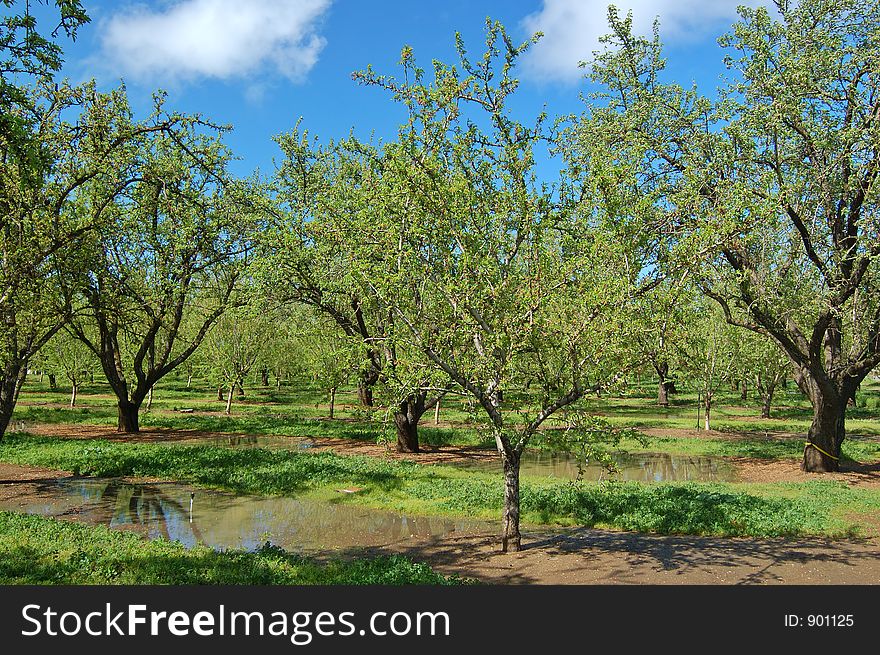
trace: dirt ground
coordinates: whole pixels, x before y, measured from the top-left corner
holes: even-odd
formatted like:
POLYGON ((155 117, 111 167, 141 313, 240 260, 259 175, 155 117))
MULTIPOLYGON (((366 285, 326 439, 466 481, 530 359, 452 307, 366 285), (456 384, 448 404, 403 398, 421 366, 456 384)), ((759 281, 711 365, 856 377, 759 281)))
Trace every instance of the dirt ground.
MULTIPOLYGON (((516 553, 501 553, 497 535, 460 536, 450 535, 438 539, 402 542, 366 551, 373 554, 395 552, 428 563, 440 572, 474 578, 490 584, 784 584, 880 584, 880 539, 833 541, 825 539, 736 539, 656 535, 581 528, 553 530, 549 529, 524 530, 523 549, 516 553)), ((13 501, 25 504, 40 497, 46 481, 70 475, 65 471, 0 463, 0 501, 13 501)), ((877 484, 875 470, 866 482, 858 472, 838 474, 852 484, 877 484)), ((759 470, 758 476, 790 475, 786 462, 759 470)), ((443 452, 444 457, 467 456, 443 452)), ((75 513, 64 518, 77 521, 75 513)))

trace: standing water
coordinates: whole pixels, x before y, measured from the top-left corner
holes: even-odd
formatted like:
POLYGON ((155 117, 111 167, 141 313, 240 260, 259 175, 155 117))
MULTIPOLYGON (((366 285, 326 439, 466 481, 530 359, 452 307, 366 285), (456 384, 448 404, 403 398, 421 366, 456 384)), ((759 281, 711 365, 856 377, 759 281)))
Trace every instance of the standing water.
MULTIPOLYGON (((735 477, 735 470, 730 464, 719 458, 679 455, 672 455, 664 453, 615 453, 613 458, 618 471, 610 472, 601 464, 591 462, 579 469, 577 460, 568 454, 543 451, 525 451, 521 460, 521 475, 574 479, 580 474, 581 479, 594 481, 608 479, 645 482, 682 481, 732 481, 735 477)), ((501 462, 469 462, 461 466, 482 470, 501 470, 501 462)))
MULTIPOLYGON (((675 455, 664 453, 619 453, 612 455, 618 471, 611 473, 599 463, 591 462, 580 470, 581 479, 589 481, 612 479, 643 482, 683 481, 732 481, 736 478, 734 467, 721 458, 701 456, 675 455)), ((207 445, 237 448, 264 448, 271 449, 306 450, 314 446, 314 441, 307 437, 263 436, 252 435, 246 436, 233 435, 225 437, 197 438, 168 443, 184 445, 207 445)), ((576 479, 579 474, 578 463, 574 457, 566 453, 558 453, 542 450, 525 450, 521 460, 521 475, 567 479, 576 479)), ((500 457, 487 460, 475 459, 446 465, 485 471, 502 471, 500 457)))
MULTIPOLYGON (((618 470, 612 474, 602 465, 592 461, 580 470, 581 479, 594 481, 608 479, 644 482, 682 481, 731 481, 735 479, 735 469, 721 458, 701 456, 675 455, 664 453, 614 453, 614 460, 618 470)), ((576 479, 579 473, 578 463, 574 457, 566 453, 558 453, 542 450, 525 450, 521 460, 521 475, 567 479, 576 479)), ((236 436, 197 438, 174 442, 183 445, 207 445, 240 448, 248 447, 274 449, 307 450, 315 443, 306 437, 262 436, 236 436)), ((500 457, 487 460, 477 459, 447 465, 485 471, 502 471, 500 457)))
POLYGON ((176 483, 136 484, 110 479, 67 478, 39 484, 27 500, 0 502, 0 508, 55 517, 75 515, 84 522, 137 532, 151 539, 162 538, 178 541, 189 547, 201 543, 216 549, 234 549, 255 550, 267 542, 294 551, 321 551, 383 545, 415 538, 440 537, 451 533, 482 534, 498 531, 493 522, 431 517, 418 517, 342 504, 285 497, 242 496, 200 489, 176 483))

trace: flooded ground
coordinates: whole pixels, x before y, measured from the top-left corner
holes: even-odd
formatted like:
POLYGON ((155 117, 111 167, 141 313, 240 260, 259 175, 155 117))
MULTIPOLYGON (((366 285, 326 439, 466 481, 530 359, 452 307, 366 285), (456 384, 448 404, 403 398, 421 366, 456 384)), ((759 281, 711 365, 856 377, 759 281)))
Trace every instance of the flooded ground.
MULTIPOLYGON (((735 468, 721 458, 653 453, 617 453, 615 459, 618 471, 612 474, 602 465, 590 463, 580 471, 582 480, 601 480, 611 478, 644 482, 681 481, 733 481, 736 477, 735 468)), ((526 450, 521 461, 521 475, 567 479, 576 479, 579 474, 578 464, 575 458, 567 454, 536 450, 526 450)), ((192 445, 198 444, 241 448, 254 447, 273 449, 286 449, 298 451, 311 449, 316 443, 307 437, 264 436, 237 436, 186 439, 173 443, 192 445)), ((483 471, 501 471, 501 461, 496 457, 487 457, 448 463, 449 465, 483 471)))
MULTIPOLYGON (((566 454, 552 453, 541 451, 526 451, 521 461, 521 475, 573 479, 579 476, 584 480, 594 480, 614 479, 645 482, 680 481, 730 481, 735 479, 735 468, 720 458, 670 455, 663 453, 637 453, 631 454, 619 453, 614 456, 617 472, 610 473, 606 467, 592 461, 580 469, 575 458, 566 454)), ((481 470, 501 470, 501 462, 472 462, 461 466, 481 470)))
POLYGON ((26 485, 29 489, 18 498, 11 498, 0 504, 2 509, 59 517, 72 515, 87 523, 135 531, 149 538, 162 538, 179 541, 188 546, 202 543, 217 549, 238 549, 253 550, 268 542, 292 551, 323 551, 364 546, 381 546, 416 538, 441 537, 454 533, 465 535, 497 532, 497 525, 489 522, 414 516, 362 508, 340 503, 312 501, 295 498, 243 496, 199 489, 176 483, 134 484, 111 479, 64 478, 26 485))

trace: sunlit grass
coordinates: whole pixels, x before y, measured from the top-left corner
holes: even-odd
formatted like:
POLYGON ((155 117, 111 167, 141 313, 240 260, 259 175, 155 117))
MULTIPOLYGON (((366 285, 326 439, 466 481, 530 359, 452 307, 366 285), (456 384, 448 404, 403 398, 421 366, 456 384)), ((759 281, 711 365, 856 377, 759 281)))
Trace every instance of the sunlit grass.
POLYGON ((414 562, 402 556, 387 556, 365 559, 318 561, 269 546, 254 552, 235 550, 217 551, 205 546, 186 548, 179 543, 162 540, 147 541, 134 534, 37 516, 0 511, 0 584, 209 584, 352 585, 461 584, 461 578, 441 576, 424 564, 414 562))
MULTIPOLYGON (((500 519, 504 484, 499 474, 367 457, 254 449, 237 450, 212 446, 166 446, 93 440, 87 443, 61 439, 14 435, 0 443, 0 461, 57 468, 88 476, 137 476, 173 480, 241 493, 298 496, 338 503, 352 503, 414 514, 500 519), (335 489, 356 486, 361 491, 341 496, 335 489)), ((856 489, 831 481, 777 484, 697 483, 692 482, 643 484, 631 482, 579 483, 524 477, 521 493, 523 520, 548 525, 583 525, 674 534, 704 534, 734 536, 774 536, 819 535, 837 537, 871 533, 877 525, 868 519, 880 510, 880 489, 856 489)))

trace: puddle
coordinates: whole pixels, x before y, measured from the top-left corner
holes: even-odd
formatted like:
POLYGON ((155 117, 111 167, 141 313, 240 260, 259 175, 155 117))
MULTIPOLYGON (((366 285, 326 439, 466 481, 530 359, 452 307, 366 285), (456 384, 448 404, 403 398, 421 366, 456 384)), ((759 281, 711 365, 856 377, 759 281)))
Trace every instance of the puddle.
MULTIPOLYGON (((615 479, 645 482, 678 481, 731 481, 735 479, 735 468, 721 458, 679 455, 671 455, 664 453, 639 453, 629 454, 619 453, 614 456, 620 472, 610 475, 602 465, 590 463, 583 472, 582 479, 587 480, 615 479)), ((314 446, 314 442, 308 437, 274 436, 236 436, 187 439, 168 443, 184 445, 206 445, 245 448, 249 447, 273 449, 306 450, 314 446)), ((563 453, 551 453, 546 451, 526 450, 521 461, 521 475, 575 479, 578 474, 577 464, 573 457, 563 453)), ((458 463, 449 461, 448 465, 486 471, 501 471, 500 459, 487 460, 475 460, 458 463)))
POLYGON ((189 547, 201 542, 216 549, 255 550, 268 541, 287 550, 309 552, 365 546, 376 546, 412 539, 443 536, 453 532, 465 534, 497 533, 497 523, 436 517, 418 517, 327 502, 302 500, 297 498, 241 496, 221 492, 196 489, 190 515, 191 486, 175 483, 134 484, 108 479, 66 478, 34 485, 26 496, 0 503, 0 508, 55 517, 74 515, 87 523, 134 531, 151 539, 162 538, 179 541, 189 547))
MULTIPOLYGON (((619 471, 610 475, 602 465, 591 463, 583 469, 582 480, 594 480, 612 479, 645 482, 680 481, 731 481, 735 479, 735 468, 720 458, 692 456, 679 456, 662 453, 639 453, 629 454, 619 453, 614 456, 619 471)), ((521 475, 573 479, 578 476, 578 466, 574 458, 566 454, 537 451, 525 451, 521 461, 521 475)), ((457 466, 487 471, 501 471, 501 462, 469 462, 457 466)))

